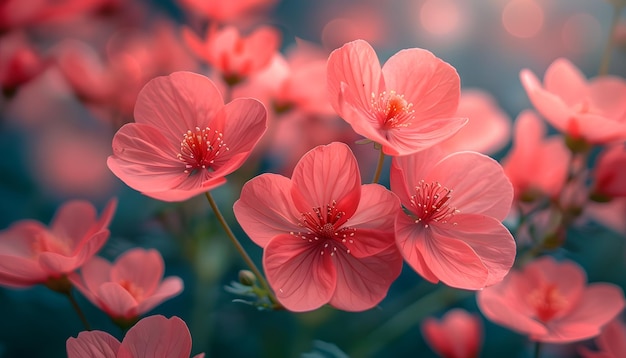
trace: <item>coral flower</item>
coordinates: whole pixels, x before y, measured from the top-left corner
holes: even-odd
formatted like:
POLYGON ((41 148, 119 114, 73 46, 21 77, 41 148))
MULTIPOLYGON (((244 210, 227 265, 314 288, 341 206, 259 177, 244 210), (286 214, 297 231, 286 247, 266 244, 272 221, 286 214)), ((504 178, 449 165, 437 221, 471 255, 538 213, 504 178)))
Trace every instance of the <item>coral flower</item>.
POLYGON ((391 190, 398 195, 406 211, 399 211, 396 220, 396 242, 406 262, 425 279, 434 283, 441 281, 449 286, 466 289, 479 289, 499 282, 508 272, 514 261, 516 246, 512 236, 501 222, 509 212, 513 195, 513 189, 499 164, 491 158, 475 152, 457 152, 444 157, 439 147, 435 147, 412 155, 393 158, 390 176, 391 190))
POLYGON ((385 154, 394 156, 411 154, 434 145, 453 135, 467 122, 467 118, 454 118, 460 95, 460 79, 455 69, 426 50, 415 48, 403 50, 395 54, 381 67, 375 52, 369 44, 362 40, 355 40, 332 52, 328 60, 327 77, 331 105, 343 119, 351 125, 355 132, 381 145, 385 154))
POLYGON ((575 263, 568 261, 558 262, 550 257, 542 257, 526 265, 522 271, 512 272, 499 284, 477 293, 477 303, 483 314, 492 321, 521 333, 529 335, 531 340, 550 343, 566 343, 590 338, 599 334, 602 327, 622 311, 626 302, 621 288, 607 283, 595 283, 586 285, 585 271, 575 263))
POLYGON ((378 184, 361 185, 360 175, 356 159, 347 145, 337 142, 324 146, 318 146, 304 155, 295 168, 291 179, 275 174, 264 174, 254 178, 244 185, 240 199, 233 205, 236 218, 253 241, 264 248, 263 263, 268 280, 281 304, 291 311, 306 311, 315 309, 327 303, 339 309, 350 311, 361 311, 374 307, 384 298, 390 285, 400 273, 402 260, 394 245, 393 234, 393 221, 399 206, 397 198, 390 192, 378 184))
MULTIPOLYGON (((70 337, 66 342, 66 347, 68 358, 142 358, 146 357, 157 358, 189 358, 192 347, 191 335, 184 321, 177 317, 168 318, 159 315, 144 318, 129 330, 121 342, 106 332, 100 331, 86 331, 79 333, 78 338, 70 337)), ((206 355, 200 353, 193 358, 202 358, 206 355)))
POLYGON ((77 269, 97 253, 105 243, 109 236, 108 226, 115 210, 117 201, 112 199, 104 210, 100 218, 96 218, 96 210, 88 201, 74 200, 66 203, 57 211, 49 228, 34 220, 23 220, 15 223, 6 230, 0 233, 0 285, 17 288, 26 287, 60 278, 77 269))
POLYGON ((168 76, 158 77, 150 81, 140 92, 135 109, 135 123, 125 124, 113 137, 113 155, 109 157, 107 163, 112 172, 128 185, 150 197, 166 201, 181 201, 214 188, 226 182, 225 176, 241 166, 266 130, 267 113, 264 106, 257 100, 248 98, 238 98, 224 106, 221 95, 211 80, 198 74, 187 72, 175 72, 168 76))
POLYGON ((546 133, 546 127, 533 111, 523 111, 515 121, 513 145, 507 156, 502 162, 506 174, 514 186, 516 199, 521 200, 530 200, 542 195, 555 198, 561 193, 567 178, 571 154, 563 142, 561 137, 544 138, 546 133))
POLYGON ((596 164, 594 173, 595 179, 593 194, 598 197, 609 199, 619 197, 626 197, 626 149, 622 143, 605 149, 601 154, 596 164))
POLYGON ((280 34, 276 29, 266 26, 258 28, 246 37, 242 37, 237 28, 233 26, 227 26, 221 29, 211 25, 207 30, 205 40, 201 40, 188 28, 183 28, 183 38, 188 46, 195 55, 209 64, 219 71, 227 83, 232 85, 265 68, 270 62, 280 45, 280 34))
POLYGON ((587 358, 617 358, 626 357, 626 325, 622 322, 618 316, 604 327, 600 335, 595 338, 595 343, 601 351, 592 351, 583 347, 580 351, 582 357, 587 358))
POLYGON ((105 260, 95 256, 81 268, 81 274, 71 274, 70 280, 80 292, 94 304, 114 319, 126 319, 131 320, 149 311, 164 301, 180 293, 183 289, 183 281, 178 277, 170 277, 163 279, 164 267, 164 261, 157 250, 145 250, 137 248, 128 251, 122 255, 112 264, 105 260))
POLYGON ((574 139, 581 139, 594 144, 601 144, 613 141, 626 139, 626 81, 620 78, 611 76, 601 76, 588 82, 580 71, 569 61, 561 58, 556 60, 550 65, 545 74, 543 86, 532 72, 526 69, 521 71, 520 76, 523 85, 532 103, 539 113, 546 118, 548 122, 558 130, 574 139))
POLYGON ((421 325, 422 334, 429 345, 439 356, 449 358, 477 358, 482 341, 482 327, 480 319, 475 315, 470 314, 466 311, 462 309, 452 309, 445 314, 440 321, 432 317, 425 319, 421 325))

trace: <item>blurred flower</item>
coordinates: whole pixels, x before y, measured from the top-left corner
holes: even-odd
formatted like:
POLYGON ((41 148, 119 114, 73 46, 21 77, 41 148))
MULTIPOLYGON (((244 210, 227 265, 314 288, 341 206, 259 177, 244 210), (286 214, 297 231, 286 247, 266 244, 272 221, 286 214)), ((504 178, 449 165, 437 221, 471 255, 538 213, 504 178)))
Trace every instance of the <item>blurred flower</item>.
POLYGON ((439 320, 431 317, 427 318, 422 322, 421 327, 422 333, 427 343, 439 356, 447 358, 477 358, 482 342, 482 327, 480 318, 462 309, 451 309, 439 320))
POLYGON ((511 121, 507 114, 500 108, 492 95, 485 91, 477 89, 462 89, 459 104, 455 117, 461 117, 469 119, 466 125, 451 137, 443 141, 441 144, 445 151, 452 152, 467 150, 476 151, 485 154, 493 154, 504 147, 508 143, 511 133, 511 121))
POLYGON ((516 200, 527 201, 532 201, 544 195, 554 199, 559 196, 567 178, 571 154, 564 144, 561 137, 544 138, 546 133, 546 128, 543 122, 532 111, 528 110, 521 113, 515 121, 513 143, 511 150, 502 162, 505 173, 514 187, 516 200))
POLYGON ((228 22, 240 19, 252 13, 262 11, 275 4, 278 0, 232 0, 228 1, 218 0, 178 0, 181 6, 187 8, 190 12, 208 19, 220 22, 228 22))
POLYGON ((108 158, 107 163, 112 172, 128 185, 150 197, 166 201, 182 201, 226 183, 225 176, 240 168, 266 129, 267 112, 260 102, 251 98, 236 99, 225 105, 219 92, 211 80, 201 75, 189 72, 175 72, 168 76, 157 77, 149 82, 139 94, 135 110, 135 123, 125 124, 113 137, 113 155, 108 158))
POLYGON ((476 152, 460 152, 444 156, 438 146, 412 155, 393 158, 390 177, 391 189, 400 199, 405 211, 398 211, 395 227, 397 245, 405 260, 412 268, 427 280, 434 283, 440 281, 452 287, 477 290, 500 282, 510 269, 515 259, 516 246, 512 236, 501 222, 510 210, 513 190, 501 167, 495 160, 476 152))
POLYGON ((46 68, 48 68, 49 62, 41 56, 35 48, 33 48, 26 36, 20 33, 14 33, 12 34, 0 37, 0 86, 4 94, 9 97, 17 91, 19 87, 27 83, 43 73, 46 68))
POLYGON ((426 50, 416 48, 399 51, 387 61, 382 69, 374 51, 368 43, 362 40, 357 40, 349 43, 331 53, 328 62, 328 88, 332 106, 342 118, 348 122, 357 133, 381 145, 385 154, 394 156, 411 154, 434 145, 453 135, 468 121, 464 118, 453 118, 458 105, 460 86, 460 81, 455 69, 426 50))
POLYGON ((36 220, 22 220, 15 223, 10 227, 0 233, 0 285, 16 288, 28 287, 37 284, 61 278, 79 268, 94 255, 99 251, 109 237, 108 226, 115 210, 117 201, 113 199, 107 205, 99 219, 96 216, 96 210, 89 202, 78 200, 69 201, 59 208, 52 220, 49 229, 36 220))
MULTIPOLYGON (((177 317, 167 318, 159 315, 144 318, 128 331, 121 343, 108 333, 101 331, 86 331, 79 333, 78 338, 70 337, 66 342, 68 358, 98 357, 103 358, 141 358, 145 357, 158 358, 189 358, 192 346, 191 334, 184 321, 177 317)), ((206 355, 200 353, 193 358, 202 358, 206 355)))
POLYGON ((280 34, 276 29, 268 26, 260 27, 246 37, 242 37, 236 27, 230 26, 219 29, 215 26, 210 26, 207 30, 204 40, 200 39, 188 28, 183 28, 183 40, 195 55, 219 71, 226 82, 230 85, 238 83, 268 66, 272 58, 278 50, 280 45, 280 34))
POLYGON ((561 58, 556 60, 550 65, 545 74, 543 86, 532 72, 526 69, 522 70, 520 74, 521 81, 532 103, 539 113, 546 118, 551 125, 574 140, 583 140, 588 143, 595 144, 601 144, 626 139, 626 80, 613 76, 600 76, 588 82, 579 69, 566 59, 561 58))
POLYGON ((502 283, 477 293, 477 303, 483 314, 492 321, 521 333, 529 335, 531 340, 550 343, 566 343, 591 338, 599 334, 602 327, 622 311, 625 304, 624 295, 620 287, 607 283, 594 283, 586 285, 585 271, 578 265, 570 261, 557 262, 552 257, 546 256, 537 259, 526 265, 522 271, 511 272, 502 283))
POLYGON ((600 155, 595 165, 594 172, 594 181, 592 193, 592 198, 609 200, 616 197, 626 197, 626 148, 623 143, 605 149, 600 155))
POLYGON ((177 295, 183 290, 183 281, 178 277, 168 277, 163 280, 164 266, 163 259, 158 251, 153 249, 147 250, 136 248, 128 251, 117 258, 113 264, 98 257, 94 257, 82 266, 80 275, 76 273, 72 274, 69 278, 74 285, 86 298, 112 318, 131 321, 146 313, 164 301, 177 295))
POLYGON ((328 303, 336 308, 348 311, 361 311, 374 307, 385 297, 390 285, 400 273, 402 260, 395 247, 393 237, 393 222, 395 214, 399 208, 397 198, 390 192, 378 184, 362 185, 357 161, 347 145, 337 142, 324 146, 318 146, 305 154, 295 168, 291 179, 275 174, 263 174, 254 178, 244 185, 240 199, 233 204, 235 216, 244 230, 256 244, 264 248, 263 263, 268 280, 281 304, 291 311, 310 311, 328 303))
POLYGON ((579 350, 579 352, 583 358, 617 358, 626 357, 626 325, 622 322, 618 316, 606 325, 604 326, 600 335, 595 338, 595 342, 600 351, 592 351, 584 347, 579 350))

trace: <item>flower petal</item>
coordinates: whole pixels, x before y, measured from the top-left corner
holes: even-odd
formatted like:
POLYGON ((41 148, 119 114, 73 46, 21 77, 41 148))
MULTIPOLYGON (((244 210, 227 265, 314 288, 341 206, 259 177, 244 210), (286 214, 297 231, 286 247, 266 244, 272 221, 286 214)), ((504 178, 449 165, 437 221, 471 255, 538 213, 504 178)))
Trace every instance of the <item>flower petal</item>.
POLYGON ((411 207, 411 197, 414 193, 414 188, 418 185, 421 180, 425 180, 436 163, 443 157, 443 153, 440 147, 436 146, 429 149, 410 155, 393 157, 390 174, 390 185, 391 189, 400 199, 403 206, 408 209, 411 207))
POLYGON ((111 281, 110 274, 112 266, 107 260, 94 256, 80 268, 81 274, 72 273, 69 278, 73 285, 87 298, 93 303, 97 305, 97 300, 95 294, 103 283, 111 281))
POLYGON ((152 294, 144 300, 139 303, 137 310, 138 314, 143 314, 148 312, 166 300, 176 296, 182 292, 184 288, 183 282, 181 278, 174 276, 165 278, 152 294))
POLYGON ((467 124, 468 118, 446 118, 428 119, 428 121, 413 121, 410 126, 406 127, 392 128, 385 133, 389 144, 383 144, 383 152, 388 155, 397 156, 403 156, 412 154, 429 148, 455 135, 461 128, 467 124))
POLYGON ((75 250, 72 256, 68 256, 54 252, 42 252, 39 257, 39 262, 42 268, 47 271, 52 275, 65 274, 72 272, 84 264, 88 260, 94 256, 104 245, 108 239, 109 235, 108 229, 97 233, 92 236, 87 240, 83 240, 80 245, 75 250))
POLYGON ((588 94, 586 78, 581 71, 577 68, 568 60, 564 58, 559 58, 552 62, 546 71, 544 78, 544 87, 546 91, 553 93, 562 99, 567 105, 571 106, 577 104, 580 99, 586 97, 588 94))
POLYGON ((127 282, 132 284, 143 291, 145 295, 151 295, 158 286, 163 277, 164 269, 164 262, 162 257, 158 251, 154 249, 146 250, 140 248, 136 248, 125 252, 124 254, 117 258, 110 271, 110 281, 117 282, 127 282))
POLYGON ((98 305, 100 308, 113 318, 135 318, 138 314, 136 309, 138 304, 131 294, 123 287, 119 284, 115 282, 106 282, 99 287, 96 295, 100 303, 98 305))
POLYGON ((66 347, 68 358, 83 358, 87 357, 94 358, 116 358, 121 343, 108 333, 101 331, 84 331, 79 333, 78 338, 70 337, 66 342, 66 347))
POLYGON ((283 306, 289 310, 298 312, 314 310, 329 302, 334 293, 337 280, 337 273, 333 262, 334 258, 329 255, 320 254, 321 250, 304 240, 300 240, 291 235, 285 234, 277 236, 269 241, 264 251, 263 264, 269 283, 273 289, 277 298, 283 306))
POLYGON ((121 344, 118 358, 133 358, 142 357, 165 358, 188 358, 190 354, 192 342, 190 333, 184 321, 177 317, 173 317, 168 319, 161 315, 145 317, 129 330, 121 344))
POLYGON ((414 220, 403 212, 401 211, 397 213, 395 225, 396 229, 396 240, 397 246, 404 259, 409 265, 414 270, 426 280, 433 283, 439 282, 439 278, 434 274, 425 262, 421 249, 421 245, 418 245, 414 242, 418 240, 423 240, 423 229, 421 225, 417 225, 414 220))

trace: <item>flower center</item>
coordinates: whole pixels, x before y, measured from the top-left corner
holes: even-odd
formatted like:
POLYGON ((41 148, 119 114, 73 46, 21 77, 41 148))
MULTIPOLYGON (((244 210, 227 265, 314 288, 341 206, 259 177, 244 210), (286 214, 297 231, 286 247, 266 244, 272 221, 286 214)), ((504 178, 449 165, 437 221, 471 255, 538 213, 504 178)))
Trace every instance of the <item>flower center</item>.
POLYGON ((553 318, 555 315, 566 307, 567 302, 556 286, 555 284, 547 284, 532 291, 527 297, 527 301, 534 310, 537 318, 542 322, 546 322, 553 318))
POLYGON ((333 257, 338 250, 344 251, 350 255, 350 250, 346 246, 354 243, 353 238, 357 229, 347 227, 343 227, 345 212, 341 211, 336 207, 337 203, 333 200, 331 203, 326 205, 325 210, 321 207, 312 208, 312 211, 301 213, 301 219, 299 225, 304 230, 300 232, 290 232, 290 234, 315 245, 319 248, 321 255, 328 254, 333 257))
POLYGON ((416 216, 415 223, 423 223, 426 228, 433 221, 443 223, 447 223, 455 214, 459 212, 455 207, 451 207, 449 202, 451 198, 452 190, 442 186, 439 182, 427 183, 422 179, 414 189, 415 193, 410 199, 413 212, 416 216))
POLYGON ((118 283, 127 291, 130 293, 133 298, 139 302, 143 297, 144 293, 143 289, 132 282, 127 280, 120 280, 118 283))
POLYGON ((385 90, 377 96, 374 92, 371 96, 371 105, 381 124, 382 128, 388 129, 404 127, 408 127, 411 121, 414 117, 414 113, 413 104, 408 102, 404 99, 404 95, 399 95, 392 89, 388 94, 385 90))
POLYGON ((216 158, 221 152, 230 150, 223 141, 223 134, 216 130, 213 131, 208 127, 201 129, 197 126, 194 131, 189 130, 183 134, 183 139, 181 142, 179 155, 177 155, 178 159, 185 163, 185 168, 184 173, 192 175, 202 169, 211 170, 216 158))

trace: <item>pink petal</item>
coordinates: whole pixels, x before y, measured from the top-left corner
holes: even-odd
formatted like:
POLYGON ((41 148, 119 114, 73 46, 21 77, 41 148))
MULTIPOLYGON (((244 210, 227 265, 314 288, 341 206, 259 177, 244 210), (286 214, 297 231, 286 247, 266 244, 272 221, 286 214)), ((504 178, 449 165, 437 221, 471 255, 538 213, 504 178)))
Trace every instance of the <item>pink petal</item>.
POLYGON ((530 71, 525 69, 520 72, 520 78, 523 86, 531 102, 538 112, 542 114, 550 124, 563 133, 567 133, 568 129, 568 121, 571 115, 571 111, 559 97, 552 93, 543 89, 536 76, 530 71))
POLYGON ((399 211, 397 215, 395 225, 396 229, 396 240, 397 246, 404 259, 409 265, 414 270, 426 280, 433 283, 439 282, 439 278, 433 273, 426 263, 421 249, 421 245, 416 244, 416 240, 422 240, 423 228, 421 225, 416 225, 414 220, 403 212, 399 211))
POLYGON ((271 238, 277 235, 299 230, 298 222, 301 214, 295 210, 291 195, 291 179, 275 174, 265 173, 254 178, 246 183, 242 189, 240 199, 234 203, 233 210, 238 222, 251 239, 259 246, 265 247, 271 238), (260 207, 259 203, 266 202, 271 199, 272 205, 260 207))
POLYGON ((586 288, 586 275, 583 269, 576 263, 569 261, 558 262, 550 256, 543 256, 534 260, 529 264, 525 266, 523 272, 525 277, 531 282, 534 287, 540 287, 544 285, 555 285, 559 293, 567 301, 567 306, 563 308, 563 312, 559 315, 554 317, 555 319, 563 315, 567 315, 569 310, 576 305, 586 288))
POLYGON ((444 155, 442 150, 438 145, 411 155, 393 157, 390 174, 390 182, 391 190, 400 198, 402 205, 407 208, 411 207, 410 196, 414 194, 414 188, 421 180, 425 179, 435 165, 441 160, 444 155))
POLYGON ((183 134, 198 127, 202 129, 206 127, 211 127, 211 123, 216 114, 224 105, 221 94, 213 82, 205 76, 190 72, 181 71, 155 78, 146 84, 139 94, 136 103, 134 113, 136 123, 147 124, 160 131, 168 142, 177 144, 181 141, 183 134))
POLYGON ((325 210, 326 206, 336 202, 339 209, 345 213, 344 217, 348 218, 352 216, 357 207, 361 192, 361 182, 358 164, 350 148, 345 143, 335 142, 328 145, 314 148, 303 156, 295 167, 292 177, 292 193, 295 205, 300 212, 311 212, 313 208, 321 208, 325 210))
POLYGON ((277 298, 284 307, 291 311, 300 312, 314 310, 329 302, 334 293, 337 280, 337 273, 333 262, 334 258, 329 255, 322 255, 317 247, 304 240, 300 240, 291 235, 285 234, 277 236, 269 241, 264 251, 263 264, 268 281, 275 293, 277 298))
MULTIPOLYGON (((437 242, 433 246, 439 247, 438 242, 449 238, 460 241, 467 245, 471 248, 482 265, 487 269, 488 273, 486 280, 482 286, 472 288, 476 289, 492 285, 501 281, 508 273, 514 262, 516 254, 516 246, 514 238, 506 228, 497 220, 491 217, 481 215, 469 214, 457 214, 451 219, 456 225, 451 224, 431 225, 432 233, 432 239, 437 242)), ((467 275, 473 275, 469 271, 467 275)), ((469 285, 466 288, 472 289, 469 285)), ((442 281, 446 282, 443 278, 442 281)))
POLYGON ((414 112, 415 120, 407 130, 416 125, 420 127, 424 126, 423 122, 432 123, 434 118, 448 118, 453 117, 457 109, 460 95, 460 79, 454 67, 436 57, 429 51, 417 48, 401 50, 389 58, 382 69, 387 92, 395 90, 399 95, 403 95, 406 101, 413 104, 411 108, 414 112))
POLYGON ((594 106, 600 109, 607 119, 614 120, 624 123, 626 122, 626 82, 623 78, 615 76, 601 76, 593 80, 588 87, 590 99, 594 106))
POLYGON ((183 281, 178 277, 166 277, 154 292, 150 296, 145 298, 142 302, 139 303, 137 310, 138 314, 143 314, 148 312, 160 304, 164 301, 176 296, 182 292, 184 287, 183 281))
POLYGON ((409 155, 424 150, 442 142, 457 133, 468 122, 467 118, 430 118, 426 121, 413 121, 410 126, 390 129, 386 134, 389 145, 383 145, 383 152, 388 155, 399 156, 409 155))
POLYGON ((190 333, 184 321, 177 317, 173 317, 169 319, 159 315, 147 317, 141 320, 129 330, 122 342, 118 358, 135 358, 142 357, 165 358, 188 358, 190 354, 192 341, 190 333))
POLYGON ((548 68, 544 76, 544 87, 546 91, 553 93, 562 99, 567 105, 571 106, 576 104, 587 95, 587 80, 583 73, 568 60, 564 58, 558 58, 548 68))
POLYGON ((13 256, 32 261, 33 257, 38 253, 38 241, 43 240, 45 243, 52 239, 51 234, 45 226, 39 222, 34 220, 21 220, 14 223, 7 229, 0 231, 0 255, 13 256))
POLYGON ((350 254, 357 258, 361 258, 377 254, 391 246, 395 247, 394 223, 397 213, 402 210, 399 204, 397 197, 383 186, 376 184, 368 184, 362 186, 361 193, 361 199, 357 208, 354 214, 346 224, 351 228, 356 229, 353 239, 354 244, 346 244, 346 247, 350 249, 350 254))
POLYGON ((362 258, 339 252, 334 260, 336 268, 337 284, 333 295, 330 301, 331 305, 339 309, 347 311, 363 311, 374 307, 385 297, 392 282, 399 276, 402 266, 402 258, 394 246, 376 255, 362 258))
POLYGON ((427 343, 440 355, 446 357, 473 357, 477 356, 481 342, 481 324, 479 318, 462 309, 457 308, 449 311, 438 321, 431 317, 424 320, 421 326, 423 335, 427 343))
POLYGON ((620 287, 606 283, 589 284, 575 308, 565 317, 549 324, 550 331, 548 335, 543 336, 539 335, 535 336, 535 339, 545 342, 565 343, 590 338, 599 334, 602 327, 618 315, 625 308, 625 301, 623 292, 620 287))
MULTIPOLYGON (((331 104, 336 111, 349 123, 354 126, 360 127, 357 121, 352 121, 352 117, 348 118, 344 117, 344 113, 340 109, 344 106, 338 102, 342 91, 342 83, 346 83, 346 87, 353 94, 348 105, 366 113, 371 109, 371 98, 372 94, 378 94, 383 87, 381 67, 374 49, 365 40, 357 40, 348 43, 340 48, 335 50, 330 54, 327 65, 327 73, 329 97, 331 104)), ((361 133, 355 128, 356 133, 361 133)))
POLYGON ((604 351, 609 352, 615 357, 626 356, 626 340, 624 339, 626 336, 626 327, 618 316, 604 327, 600 336, 596 340, 597 345, 604 351))
POLYGON ((117 258, 113 266, 110 271, 110 281, 116 282, 120 282, 124 281, 132 284, 143 291, 145 295, 151 295, 158 286, 163 277, 164 269, 164 264, 163 259, 158 251, 153 249, 147 250, 136 248, 125 252, 124 254, 117 258))
POLYGON ((425 182, 438 182, 443 186, 453 190, 451 194, 450 207, 454 207, 462 213, 487 215, 502 220, 506 217, 511 207, 514 191, 500 164, 488 156, 473 152, 461 152, 451 154, 440 161, 427 176, 425 182))
POLYGON ((265 132, 267 128, 267 112, 263 104, 256 99, 248 98, 238 98, 227 104, 222 111, 216 114, 215 121, 224 120, 223 135, 224 141, 229 150, 219 154, 215 159, 215 175, 225 175, 229 174, 241 166, 248 157, 253 149, 265 132))
POLYGON ((36 261, 25 259, 20 257, 5 255, 0 255, 0 285, 16 288, 28 287, 36 284, 45 282, 49 276, 48 272, 43 270, 36 261))
POLYGON ((112 265, 106 260, 95 256, 83 265, 80 270, 81 274, 72 273, 69 278, 73 285, 87 298, 93 303, 97 305, 97 300, 95 295, 98 291, 100 286, 106 282, 111 281, 110 274, 112 265))
POLYGON ((135 299, 126 289, 116 282, 106 282, 99 287, 96 295, 100 303, 98 305, 100 308, 113 318, 133 318, 138 315, 137 308, 138 304, 135 299))
POLYGON ((76 246, 83 239, 85 235, 96 222, 96 209, 91 203, 81 200, 73 200, 67 202, 61 207, 57 211, 50 225, 52 233, 61 241, 72 248, 76 246))
POLYGON ((108 333, 100 331, 83 331, 85 332, 80 332, 77 338, 71 337, 66 341, 66 347, 68 358, 83 358, 87 357, 92 358, 116 358, 121 343, 108 333))
POLYGON ((188 175, 184 173, 185 164, 177 158, 179 149, 166 139, 161 130, 147 125, 131 123, 125 125, 115 134, 112 144, 114 154, 108 158, 107 165, 112 172, 129 186, 136 190, 144 192, 165 191, 178 186, 187 179, 188 175))
MULTIPOLYGON (((149 192, 143 192, 144 195, 151 197, 155 199, 170 202, 178 202, 187 200, 198 195, 209 191, 226 183, 228 181, 223 177, 219 177, 203 182, 200 180, 193 181, 192 185, 184 185, 182 189, 170 189, 165 191, 149 192)), ((182 184, 187 184, 191 181, 187 181, 182 184)))
POLYGON ((84 264, 88 260, 94 256, 104 245, 108 239, 110 231, 106 230, 95 234, 86 240, 81 241, 80 246, 75 248, 73 256, 68 256, 54 252, 42 252, 39 256, 39 262, 42 268, 47 271, 52 275, 64 274, 72 272, 84 264))

